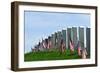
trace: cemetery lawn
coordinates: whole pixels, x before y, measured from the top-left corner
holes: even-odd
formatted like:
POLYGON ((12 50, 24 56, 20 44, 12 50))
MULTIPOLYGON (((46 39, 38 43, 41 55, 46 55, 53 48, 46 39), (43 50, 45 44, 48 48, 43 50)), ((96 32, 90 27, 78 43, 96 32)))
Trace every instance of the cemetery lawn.
POLYGON ((75 54, 70 54, 70 50, 67 49, 65 54, 61 54, 59 51, 55 51, 49 52, 50 51, 46 52, 32 52, 24 54, 24 61, 38 61, 51 60, 59 60, 72 59, 80 59, 80 57, 78 55, 76 49, 74 53, 75 54))

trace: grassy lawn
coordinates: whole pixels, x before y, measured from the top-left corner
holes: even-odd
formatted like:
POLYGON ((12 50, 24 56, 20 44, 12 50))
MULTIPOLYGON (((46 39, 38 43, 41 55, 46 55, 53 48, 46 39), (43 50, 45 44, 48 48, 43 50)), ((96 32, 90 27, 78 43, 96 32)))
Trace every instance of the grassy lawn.
POLYGON ((65 54, 59 54, 61 53, 57 51, 47 52, 32 52, 24 54, 24 61, 37 61, 50 60, 58 60, 71 59, 80 59, 80 57, 78 55, 76 49, 74 53, 74 54, 71 55, 70 52, 71 51, 67 49, 65 54))

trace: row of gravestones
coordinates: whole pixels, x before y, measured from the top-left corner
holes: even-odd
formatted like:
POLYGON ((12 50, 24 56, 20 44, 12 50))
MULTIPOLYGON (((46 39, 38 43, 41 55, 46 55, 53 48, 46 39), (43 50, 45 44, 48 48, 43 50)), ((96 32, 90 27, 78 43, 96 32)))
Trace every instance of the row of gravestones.
MULTIPOLYGON (((71 40, 72 40, 75 47, 76 49, 77 47, 78 42, 80 42, 80 46, 83 48, 87 48, 86 49, 89 55, 90 53, 90 28, 86 27, 87 28, 83 27, 71 27, 73 28, 68 28, 65 30, 60 31, 56 32, 47 38, 46 37, 46 41, 48 38, 49 43, 51 40, 52 46, 51 47, 52 49, 56 49, 60 47, 61 38, 62 40, 63 38, 66 48, 69 48, 70 47, 69 44, 71 40)), ((43 42, 45 40, 44 38, 43 42)), ((42 41, 41 43, 43 43, 42 41)))

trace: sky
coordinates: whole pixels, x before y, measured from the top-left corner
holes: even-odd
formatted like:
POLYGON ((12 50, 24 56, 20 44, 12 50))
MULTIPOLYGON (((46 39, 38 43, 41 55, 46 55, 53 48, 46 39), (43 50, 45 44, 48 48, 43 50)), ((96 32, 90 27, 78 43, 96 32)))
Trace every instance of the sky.
POLYGON ((34 47, 34 45, 36 45, 40 40, 41 42, 42 38, 44 39, 49 36, 55 32, 59 30, 66 29, 68 28, 66 27, 73 27, 71 26, 80 27, 78 26, 90 27, 90 14, 75 13, 59 12, 50 12, 34 11, 24 11, 24 32, 25 38, 24 36, 25 41, 24 45, 25 53, 30 52, 32 47, 34 47))

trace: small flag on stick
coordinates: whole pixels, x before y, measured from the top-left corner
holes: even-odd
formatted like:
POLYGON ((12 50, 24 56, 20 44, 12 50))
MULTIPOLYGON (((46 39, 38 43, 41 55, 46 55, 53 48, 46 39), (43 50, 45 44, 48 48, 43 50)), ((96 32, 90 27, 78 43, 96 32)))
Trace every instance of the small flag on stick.
POLYGON ((70 40, 70 44, 69 42, 71 54, 73 54, 74 50, 74 45, 71 39, 70 40))
POLYGON ((82 59, 86 59, 87 57, 87 52, 85 48, 82 50, 82 59))
POLYGON ((78 50, 77 48, 78 52, 78 56, 81 56, 81 49, 80 42, 78 42, 78 50))

